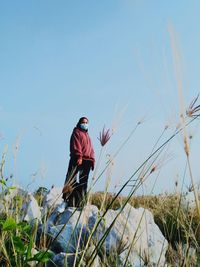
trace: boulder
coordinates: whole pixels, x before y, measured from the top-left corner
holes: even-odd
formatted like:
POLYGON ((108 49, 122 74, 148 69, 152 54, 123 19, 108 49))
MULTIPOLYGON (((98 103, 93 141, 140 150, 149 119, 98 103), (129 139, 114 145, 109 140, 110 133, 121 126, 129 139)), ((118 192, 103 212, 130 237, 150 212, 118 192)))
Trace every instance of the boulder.
POLYGON ((41 223, 41 210, 36 200, 33 196, 33 195, 29 193, 27 196, 28 201, 23 204, 24 216, 23 220, 29 222, 30 222, 36 219, 40 221, 41 223))
POLYGON ((46 194, 44 197, 43 206, 48 209, 52 209, 59 205, 63 203, 62 194, 62 187, 52 187, 46 194))
POLYGON ((18 212, 18 217, 19 221, 25 221, 30 222, 36 219, 41 220, 41 210, 36 200, 32 194, 26 191, 21 188, 16 186, 16 188, 11 190, 6 191, 2 200, 2 210, 4 210, 7 214, 12 213, 17 210, 18 212))
POLYGON ((109 210, 105 216, 105 224, 107 229, 113 223, 113 219, 115 222, 109 234, 106 239, 106 250, 108 254, 111 251, 118 251, 124 252, 122 256, 126 255, 126 252, 130 250, 128 258, 131 263, 137 265, 142 263, 140 262, 146 262, 149 264, 156 264, 156 266, 164 266, 165 260, 165 254, 168 247, 168 243, 166 239, 165 239, 157 225, 154 222, 153 216, 151 212, 143 208, 135 209, 131 205, 127 204, 124 209, 120 213, 120 210, 109 210))
MULTIPOLYGON (((92 256, 95 248, 101 240, 103 242, 94 260, 93 265, 97 260, 100 267, 100 260, 112 266, 122 266, 128 263, 134 266, 146 266, 147 263, 150 266, 165 266, 165 254, 168 247, 168 243, 155 223, 151 212, 142 208, 136 209, 128 204, 122 209, 114 210, 108 210, 104 217, 101 218, 102 214, 96 206, 90 205, 85 206, 83 209, 68 208, 62 213, 54 211, 51 216, 54 218, 51 223, 47 233, 51 238, 55 239, 50 248, 54 253, 58 254, 62 253, 73 254, 77 251, 78 255, 84 250, 91 232, 99 220, 98 226, 95 230, 89 243, 84 258, 84 262, 87 256, 89 248, 92 256)), ((89 256, 87 260, 91 260, 89 256)))
POLYGON ((190 191, 186 192, 181 196, 181 204, 183 209, 188 210, 186 211, 192 210, 196 207, 196 203, 194 193, 193 191, 189 192, 190 191))

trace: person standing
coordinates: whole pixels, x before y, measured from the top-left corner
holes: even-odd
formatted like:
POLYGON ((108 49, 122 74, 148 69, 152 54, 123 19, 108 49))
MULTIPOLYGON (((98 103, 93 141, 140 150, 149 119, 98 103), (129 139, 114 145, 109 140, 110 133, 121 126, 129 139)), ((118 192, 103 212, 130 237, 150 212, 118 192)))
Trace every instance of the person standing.
POLYGON ((63 189, 63 196, 64 201, 68 203, 68 206, 76 206, 76 207, 80 206, 83 201, 86 200, 87 188, 88 181, 90 170, 94 170, 95 160, 95 156, 93 146, 88 132, 89 120, 85 117, 81 117, 78 122, 76 126, 73 130, 70 140, 70 158, 64 186, 63 189), (79 183, 77 180, 79 174, 79 183))

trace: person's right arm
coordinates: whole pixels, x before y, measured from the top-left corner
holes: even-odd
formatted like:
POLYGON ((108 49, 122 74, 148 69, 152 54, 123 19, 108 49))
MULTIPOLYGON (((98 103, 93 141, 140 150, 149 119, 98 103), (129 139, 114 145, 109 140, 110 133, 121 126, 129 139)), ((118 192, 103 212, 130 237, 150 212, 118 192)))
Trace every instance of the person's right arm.
POLYGON ((76 159, 77 157, 77 165, 81 165, 82 163, 82 148, 81 144, 80 135, 75 130, 72 135, 70 141, 70 150, 71 156, 75 157, 76 159))

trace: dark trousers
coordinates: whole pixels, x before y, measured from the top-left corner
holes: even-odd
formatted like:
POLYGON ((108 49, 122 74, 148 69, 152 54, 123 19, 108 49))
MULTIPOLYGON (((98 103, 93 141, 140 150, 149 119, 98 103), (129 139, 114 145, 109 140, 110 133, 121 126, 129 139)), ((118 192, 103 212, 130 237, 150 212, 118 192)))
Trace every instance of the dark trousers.
POLYGON ((76 207, 80 206, 83 201, 86 197, 87 191, 87 187, 90 169, 91 169, 92 163, 90 160, 83 160, 81 165, 77 166, 77 159, 72 157, 73 158, 70 158, 68 169, 66 177, 65 184, 69 184, 69 187, 71 187, 71 192, 69 193, 63 193, 63 198, 68 204, 68 206, 76 206, 76 207), (78 183, 77 178, 79 178, 79 182, 78 183))

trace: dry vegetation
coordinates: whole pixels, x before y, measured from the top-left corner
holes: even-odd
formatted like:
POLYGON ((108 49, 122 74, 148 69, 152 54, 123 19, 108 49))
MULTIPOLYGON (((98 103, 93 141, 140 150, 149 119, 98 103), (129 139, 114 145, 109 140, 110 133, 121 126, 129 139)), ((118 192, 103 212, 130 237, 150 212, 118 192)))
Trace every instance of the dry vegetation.
MULTIPOLYGON (((155 222, 158 226, 169 243, 169 247, 167 255, 167 262, 172 266, 198 266, 200 258, 199 252, 200 242, 200 222, 197 210, 196 208, 190 209, 185 207, 181 205, 181 200, 183 196, 180 194, 164 194, 166 195, 148 196, 134 196, 130 198, 129 202, 134 208, 142 207, 149 210, 153 213, 155 222)), ((104 206, 105 208, 109 206, 115 196, 109 193, 106 194, 106 199, 104 192, 97 192, 91 196, 91 204, 98 206, 100 209, 103 199, 105 199, 104 206)), ((126 197, 121 196, 117 197, 112 205, 112 209, 117 209, 124 205, 125 200, 126 202, 126 197)))

